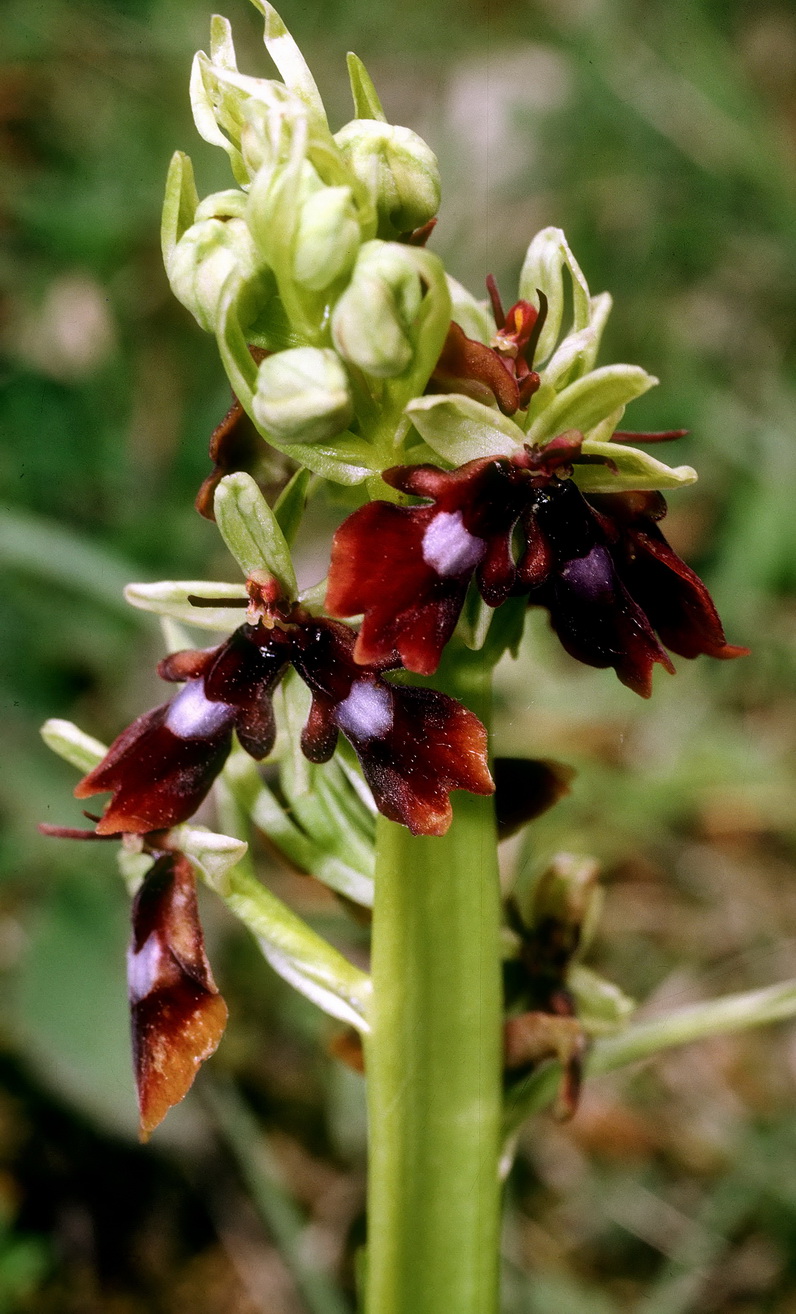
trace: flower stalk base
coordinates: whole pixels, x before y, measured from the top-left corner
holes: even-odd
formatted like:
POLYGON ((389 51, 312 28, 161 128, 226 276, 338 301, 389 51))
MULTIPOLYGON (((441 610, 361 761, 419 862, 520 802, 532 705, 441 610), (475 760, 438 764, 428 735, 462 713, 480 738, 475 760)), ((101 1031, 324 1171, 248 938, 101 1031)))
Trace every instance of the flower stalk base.
MULTIPOLYGON (((501 1042, 502 998, 499 943, 500 907, 493 800, 459 792, 450 829, 444 837, 411 836, 405 828, 379 819, 372 957, 373 1000, 372 1031, 366 1046, 370 1140, 370 1158, 366 1314, 491 1314, 497 1310, 499 1213, 498 1159, 501 1118, 501 1042)), ((479 654, 468 654, 452 664, 444 687, 488 722, 490 669, 479 654)))

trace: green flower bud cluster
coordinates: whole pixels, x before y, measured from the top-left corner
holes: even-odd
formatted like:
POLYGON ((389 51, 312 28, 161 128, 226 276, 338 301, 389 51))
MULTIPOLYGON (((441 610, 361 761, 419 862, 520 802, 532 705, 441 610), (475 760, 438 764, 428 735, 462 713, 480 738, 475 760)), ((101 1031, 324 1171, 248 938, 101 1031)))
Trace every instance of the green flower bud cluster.
POLYGON ((300 51, 270 3, 253 0, 265 18, 265 45, 283 80, 258 79, 239 72, 228 20, 212 19, 210 54, 196 54, 191 79, 191 102, 199 135, 227 153, 237 186, 199 200, 189 157, 176 152, 168 175, 161 237, 166 269, 174 293, 206 331, 215 333, 233 389, 265 439, 281 450, 298 448, 303 465, 340 482, 357 482, 395 460, 395 447, 406 427, 403 407, 424 389, 444 341, 450 316, 450 299, 441 262, 404 239, 435 217, 441 195, 437 163, 429 147, 411 130, 388 124, 370 79, 360 61, 351 55, 349 68, 356 118, 333 135, 316 85, 300 51), (251 348, 267 353, 257 366, 251 348))

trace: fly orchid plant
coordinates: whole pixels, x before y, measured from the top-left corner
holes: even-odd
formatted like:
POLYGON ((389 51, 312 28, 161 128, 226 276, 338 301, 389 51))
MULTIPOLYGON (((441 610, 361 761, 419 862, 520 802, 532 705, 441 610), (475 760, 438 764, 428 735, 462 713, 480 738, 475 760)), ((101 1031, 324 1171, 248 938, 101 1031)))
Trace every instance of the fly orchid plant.
MULTIPOLYGON (((496 844, 567 792, 572 772, 556 763, 499 758, 490 764, 490 692, 495 664, 519 645, 528 608, 544 608, 565 651, 648 697, 656 664, 673 673, 671 656, 735 658, 706 587, 665 541, 663 492, 693 483, 694 469, 662 463, 646 447, 681 435, 620 431, 623 409, 657 382, 632 364, 595 365, 611 297, 592 294, 561 230, 547 227, 528 246, 515 303, 505 310, 493 278, 484 301, 469 295, 427 248, 441 193, 435 155, 413 131, 389 124, 364 65, 348 56, 355 118, 333 135, 316 84, 296 44, 269 3, 254 1, 265 17, 265 44, 282 81, 239 73, 228 21, 212 19, 210 54, 196 55, 190 84, 197 131, 228 154, 235 186, 199 200, 189 157, 175 153, 168 176, 161 237, 173 293, 216 340, 236 400, 210 441, 214 468, 196 498, 241 568, 243 583, 173 582, 129 585, 129 603, 161 616, 168 650, 157 671, 177 692, 124 730, 108 749, 65 721, 47 722, 45 741, 84 773, 75 796, 112 795, 92 830, 42 827, 54 836, 119 839, 121 869, 133 896, 128 978, 141 1131, 145 1138, 188 1090, 199 1066, 220 1043, 227 1014, 205 953, 194 882, 204 880, 252 932, 273 969, 348 1029, 335 1049, 367 1074, 370 1134, 369 1227, 362 1302, 369 1314, 492 1314, 496 1310, 500 1181, 519 1120, 558 1090, 559 1112, 574 1111, 585 1059, 597 1069, 644 1053, 644 1026, 623 1028, 630 1008, 620 991, 578 963, 596 902, 596 864, 563 853, 535 885, 530 907, 501 896, 496 844), (257 879, 247 842, 259 830, 290 864, 327 885, 360 920, 372 920, 370 972, 358 968, 257 879), (342 486, 354 508, 334 534, 327 580, 300 593, 291 555, 306 509, 328 484, 342 486), (256 479, 268 448, 287 456, 295 470, 272 507, 256 479), (218 833, 193 819, 211 793, 218 833), (215 632, 215 645, 196 648, 195 630, 215 632), (591 1036, 612 1026, 617 1034, 592 1046, 591 1036)), ((647 1049, 776 1013, 780 998, 749 1008, 662 1025, 647 1049)))

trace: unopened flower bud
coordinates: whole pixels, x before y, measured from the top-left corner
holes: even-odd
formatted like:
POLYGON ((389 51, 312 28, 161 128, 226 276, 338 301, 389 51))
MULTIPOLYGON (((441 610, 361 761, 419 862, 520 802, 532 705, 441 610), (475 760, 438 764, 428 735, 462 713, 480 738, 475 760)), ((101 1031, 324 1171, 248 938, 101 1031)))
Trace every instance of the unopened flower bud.
POLYGON ((174 248, 167 271, 173 293, 192 313, 201 327, 210 332, 216 332, 221 294, 230 279, 237 277, 242 287, 257 276, 256 251, 245 222, 241 219, 231 218, 226 221, 216 218, 202 219, 190 227, 174 248))
POLYGON ((306 346, 286 350, 266 358, 259 367, 256 390, 253 401, 255 419, 277 440, 286 444, 322 442, 334 437, 346 429, 353 415, 353 403, 345 370, 334 350, 306 346))
POLYGON ((374 377, 393 378, 404 372, 412 362, 415 346, 412 330, 421 305, 423 292, 420 278, 410 250, 403 245, 375 240, 362 245, 350 283, 338 301, 332 317, 332 333, 336 348, 344 358, 374 377))
POLYGON ((393 237, 421 226, 436 215, 439 207, 441 186, 436 156, 422 139, 410 129, 370 119, 356 119, 344 126, 334 137, 350 169, 369 189, 379 217, 379 235, 393 237))
POLYGON ((309 197, 302 208, 297 231, 294 260, 294 275, 297 282, 312 291, 321 291, 347 272, 353 264, 361 241, 361 232, 349 187, 324 187, 309 197))

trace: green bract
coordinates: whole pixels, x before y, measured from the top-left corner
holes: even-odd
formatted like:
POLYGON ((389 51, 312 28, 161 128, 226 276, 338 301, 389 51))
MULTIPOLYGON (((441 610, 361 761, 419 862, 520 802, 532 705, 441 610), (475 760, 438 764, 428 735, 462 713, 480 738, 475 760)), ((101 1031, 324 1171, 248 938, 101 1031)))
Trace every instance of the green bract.
POLYGON ((269 356, 260 364, 253 404, 255 418, 264 429, 283 443, 296 444, 326 441, 345 430, 353 415, 353 404, 346 372, 334 350, 311 347, 299 347, 269 356))

